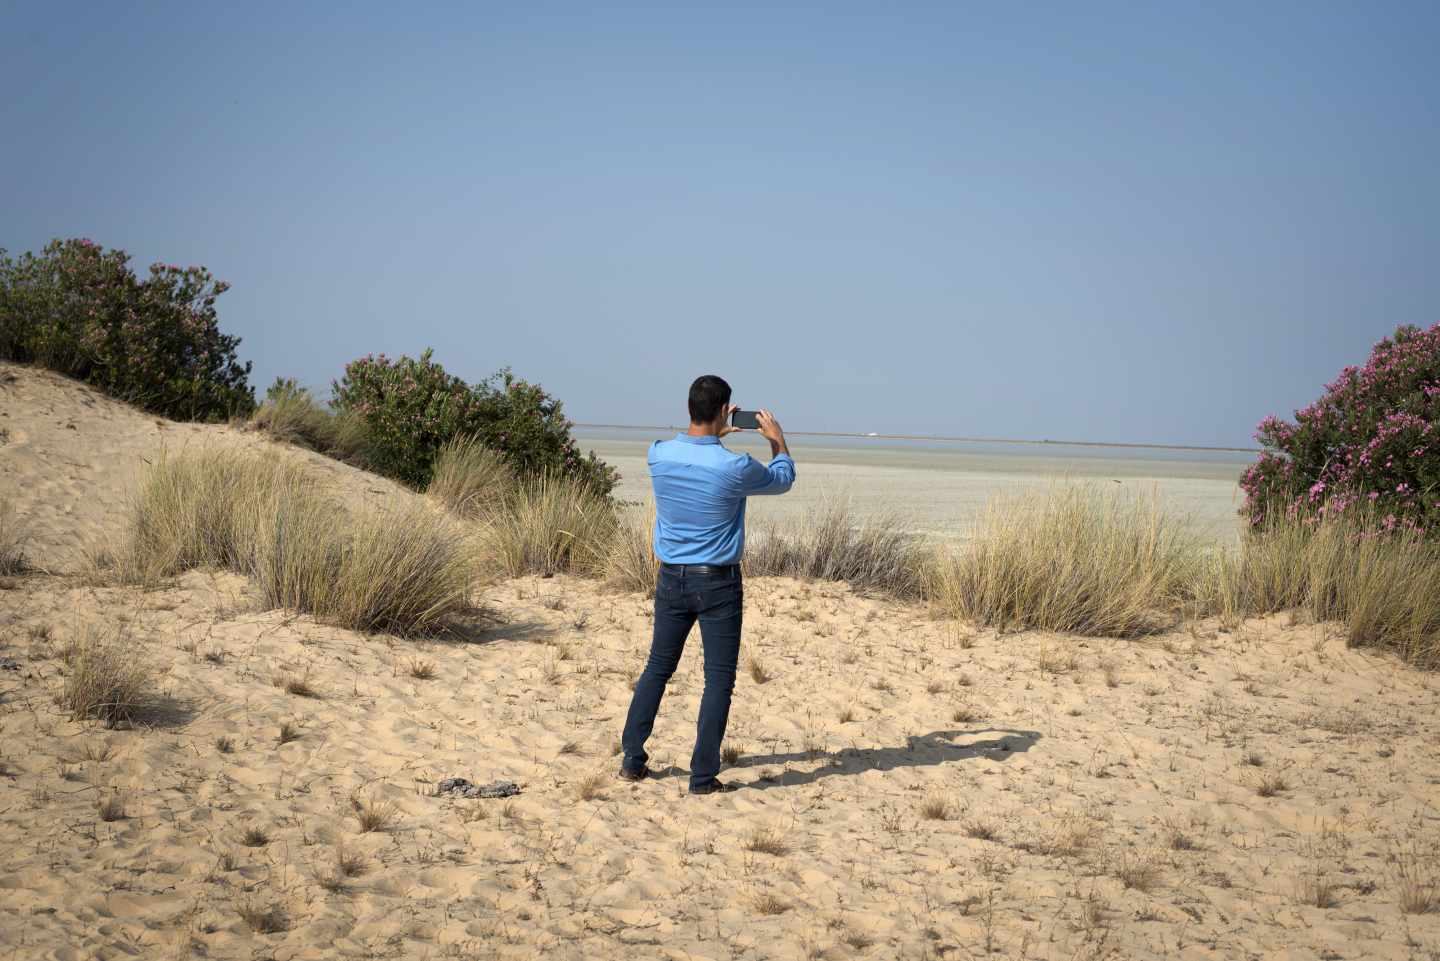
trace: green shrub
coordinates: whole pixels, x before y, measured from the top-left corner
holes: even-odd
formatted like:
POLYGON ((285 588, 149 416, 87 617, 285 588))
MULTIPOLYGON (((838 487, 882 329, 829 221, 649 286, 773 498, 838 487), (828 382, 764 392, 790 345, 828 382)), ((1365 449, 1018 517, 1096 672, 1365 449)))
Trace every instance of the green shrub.
POLYGON ((418 359, 368 355, 348 364, 342 378, 332 384, 332 404, 337 411, 355 413, 366 424, 370 452, 377 470, 423 490, 433 476, 435 460, 444 445, 458 439, 473 439, 498 452, 519 474, 530 476, 550 473, 587 484, 603 496, 611 492, 617 480, 615 472, 592 455, 582 456, 569 432, 573 424, 563 416, 561 402, 549 396, 541 387, 515 378, 507 368, 475 386, 447 373, 427 349, 418 359))
POLYGON ((563 416, 561 402, 547 394, 541 386, 516 378, 507 367, 491 377, 480 389, 482 413, 476 436, 491 448, 501 452, 521 475, 534 476, 548 472, 584 483, 602 495, 608 495, 619 481, 617 472, 590 453, 582 455, 571 435, 572 422, 563 416))
POLYGON ((1252 525, 1263 525, 1281 515, 1292 519, 1303 513, 1313 516, 1343 512, 1353 505, 1374 508, 1384 529, 1400 527, 1433 532, 1440 517, 1440 323, 1425 330, 1406 325, 1377 343, 1364 367, 1346 367, 1318 400, 1297 412, 1293 423, 1271 415, 1260 423, 1256 436, 1267 448, 1240 480, 1247 497, 1245 510, 1252 525))
POLYGON ((86 239, 53 240, 39 256, 28 253, 13 261, 0 249, 0 358, 42 366, 86 382, 111 395, 173 419, 219 421, 252 411, 255 397, 248 383, 250 365, 235 360, 239 338, 221 334, 214 303, 229 286, 202 268, 153 263, 149 277, 141 282, 129 267, 129 256, 122 250, 107 250, 86 239))

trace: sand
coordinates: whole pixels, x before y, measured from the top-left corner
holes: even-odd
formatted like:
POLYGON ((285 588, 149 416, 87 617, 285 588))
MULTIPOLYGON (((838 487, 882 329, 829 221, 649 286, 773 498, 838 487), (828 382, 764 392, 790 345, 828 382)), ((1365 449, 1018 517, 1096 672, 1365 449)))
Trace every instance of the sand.
MULTIPOLYGON (((979 631, 834 584, 756 578, 746 585, 746 653, 764 669, 740 677, 728 743, 742 753, 725 774, 741 790, 702 799, 683 793, 700 683, 699 645, 692 643, 663 707, 653 744, 657 778, 634 785, 614 779, 616 738, 650 634, 647 600, 569 577, 515 579, 485 588, 490 624, 451 641, 416 641, 340 630, 288 612, 259 610, 243 577, 194 571, 155 591, 88 585, 73 558, 119 523, 127 480, 163 439, 250 446, 267 442, 234 428, 164 425, 50 375, 2 366, 0 489, 33 524, 35 561, 51 571, 0 582, 0 682, 0 958, 1037 958, 1440 958, 1440 914, 1401 913, 1402 871, 1440 870, 1440 682, 1381 655, 1347 649, 1332 626, 1277 616, 1222 629, 1208 620, 1142 642, 979 631), (160 710, 121 731, 70 720, 54 702, 65 681, 57 648, 86 627, 122 633, 155 674, 160 710), (452 775, 518 781, 523 793, 507 801, 436 798, 434 784, 452 775), (393 810, 378 830, 362 831, 355 803, 393 810), (275 679, 306 677, 314 696, 286 693, 275 679), (113 821, 99 817, 97 801, 121 802, 113 821)), ((347 499, 414 497, 348 467, 320 465, 347 499)))

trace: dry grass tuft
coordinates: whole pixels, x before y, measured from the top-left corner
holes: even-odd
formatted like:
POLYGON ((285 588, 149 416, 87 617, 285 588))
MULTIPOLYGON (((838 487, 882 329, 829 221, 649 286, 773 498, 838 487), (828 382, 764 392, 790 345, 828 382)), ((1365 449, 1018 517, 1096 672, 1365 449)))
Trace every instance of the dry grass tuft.
POLYGON ((331 412, 320 406, 310 391, 291 382, 272 387, 265 400, 251 416, 246 426, 250 429, 262 432, 278 441, 304 447, 366 469, 371 467, 369 433, 362 416, 352 411, 331 412))
POLYGON ((419 502, 392 510, 349 516, 340 504, 316 492, 314 480, 303 468, 276 456, 205 448, 160 458, 148 471, 131 505, 127 536, 111 561, 121 580, 146 584, 190 568, 223 567, 254 577, 266 605, 309 613, 342 627, 409 634, 434 630, 469 606, 473 570, 472 553, 461 527, 419 502))
POLYGON ((986 841, 996 841, 1000 835, 999 826, 992 820, 980 817, 972 817, 964 821, 962 825, 962 832, 969 838, 986 841))
POLYGON ((1238 551, 1216 555, 1203 593, 1206 606, 1224 619, 1298 609, 1315 621, 1335 620, 1345 623, 1349 644, 1385 647, 1420 667, 1440 667, 1440 541, 1406 530, 1385 531, 1384 519, 1366 505, 1354 505, 1341 514, 1315 514, 1277 521, 1246 534, 1238 551))
POLYGON ((769 681, 771 677, 766 668, 762 660, 758 657, 752 654, 748 659, 747 664, 747 669, 753 681, 758 684, 763 684, 769 681))
POLYGON ((653 534, 655 519, 655 504, 649 500, 647 510, 643 513, 638 510, 626 510, 619 515, 604 562, 604 578, 609 585, 619 590, 639 592, 653 597, 659 569, 659 559, 654 555, 653 534))
POLYGON ((27 535, 8 499, 0 499, 0 576, 14 576, 27 572, 29 568, 25 560, 24 551, 27 535))
POLYGON ((418 502, 384 514, 364 514, 343 527, 333 508, 309 495, 281 501, 272 527, 268 526, 259 557, 258 578, 264 600, 271 606, 310 612, 340 626, 362 631, 381 630, 399 634, 427 633, 438 629, 469 606, 473 569, 471 553, 462 529, 418 502))
POLYGON ((1391 868, 1400 909, 1405 914, 1416 915, 1440 912, 1440 848, 1432 847, 1428 850, 1412 841, 1408 846, 1396 850, 1391 857, 1391 868))
POLYGON ((241 833, 240 842, 244 846, 256 848, 263 847, 269 844, 271 840, 269 833, 262 827, 255 825, 250 825, 241 833))
POLYGON ((392 802, 378 800, 372 797, 354 796, 351 800, 351 805, 362 833, 383 832, 392 827, 399 815, 399 808, 392 802))
POLYGON ((321 697, 318 690, 314 688, 309 679, 309 669, 302 674, 298 675, 284 671, 277 671, 272 678, 272 685, 294 696, 317 699, 321 697))
POLYGON ((1300 874, 1296 879, 1296 898, 1300 903, 1324 909, 1335 907, 1338 903, 1339 886, 1322 867, 1317 866, 1300 874))
POLYGON ((968 703, 962 703, 954 708, 951 715, 951 720, 955 723, 966 724, 975 722, 981 719, 982 715, 973 706, 968 703))
POLYGON ((256 898, 250 897, 237 902, 236 911, 249 928, 256 933, 265 934, 281 933, 290 929, 291 921, 283 906, 276 902, 266 902, 256 898))
POLYGON ((551 473, 519 483, 501 506, 482 524, 480 537, 483 554, 488 563, 511 578, 531 573, 548 576, 560 573, 593 574, 605 572, 618 523, 614 507, 608 499, 585 484, 551 473))
POLYGON ((474 438, 457 438, 441 447, 434 462, 432 477, 426 489, 426 493, 460 516, 473 519, 486 517, 501 509, 514 490, 517 480, 514 472, 501 455, 474 438))
POLYGON ((1255 789, 1258 796, 1265 797, 1274 797, 1288 789, 1288 781, 1281 773, 1276 772, 1263 775, 1258 779, 1255 789))
POLYGON ((1119 881, 1123 887, 1146 893, 1158 886, 1162 878, 1162 866, 1160 860, 1152 854, 1122 848, 1114 857, 1109 867, 1109 873, 1119 881))
POLYGON ((1031 628, 1080 634, 1125 637, 1143 634, 1165 626, 1192 593, 1204 558, 1199 542, 1185 526, 1164 514, 1155 496, 1144 497, 1091 485, 1058 485, 1046 491, 996 498, 976 521, 967 543, 930 567, 926 590, 932 602, 944 615, 1005 629, 1031 628))
POLYGON ((62 653, 67 672, 62 697, 63 703, 75 720, 92 718, 100 720, 108 727, 130 722, 151 704, 155 682, 152 665, 120 631, 104 632, 92 625, 87 625, 62 653))
POLYGON ((857 518, 848 497, 829 497, 799 519, 780 523, 760 524, 749 539, 743 563, 746 576, 788 576, 797 578, 846 582, 858 592, 883 594, 901 598, 920 598, 931 549, 923 539, 908 533, 904 519, 897 515, 876 515, 857 518))
POLYGON ((783 833, 779 829, 756 826, 745 840, 745 849, 753 852, 766 854, 778 857, 783 856, 789 852, 789 847, 785 840, 783 833))
POLYGON ((929 795, 922 801, 919 807, 919 812, 922 818, 932 820, 949 820, 953 815, 953 806, 948 798, 937 792, 929 795))
POLYGON ((786 902, 771 892, 763 891, 754 895, 751 900, 752 905, 757 913, 768 916, 773 916, 781 914, 789 910, 791 906, 786 902))
POLYGON ((423 680, 433 680, 437 675, 437 670, 434 662, 415 657, 409 660, 407 664, 407 672, 412 679, 423 680))
POLYGON ((368 862, 363 854, 349 849, 343 846, 337 846, 335 864, 337 873, 346 878, 353 878, 363 875, 368 869, 368 862))
POLYGON ((1099 832, 1099 826, 1093 821, 1080 815, 1068 815, 1061 818, 1045 836, 1039 847, 1040 852, 1057 857, 1075 857, 1089 848, 1094 842, 1099 832))
POLYGON ((610 780, 604 772, 594 772, 577 783, 575 787, 575 797, 581 801, 589 801, 604 798, 605 789, 609 786, 610 780))
POLYGON ((127 809, 123 796, 118 793, 113 793, 97 801, 97 814, 102 821, 112 822, 127 818, 127 809))
POLYGON ((298 740, 304 735, 297 725, 290 721, 286 721, 281 723, 278 730, 277 739, 278 744, 283 745, 298 740))
POLYGON ((727 745, 722 748, 721 755, 722 761, 726 765, 732 767, 737 764, 740 759, 743 755, 743 751, 739 747, 731 745, 727 745))
POLYGON ((1080 665, 1078 656, 1074 651, 1057 644, 1047 644, 1038 651, 1035 658, 1037 667, 1044 673, 1057 676, 1070 674, 1078 670, 1080 665))

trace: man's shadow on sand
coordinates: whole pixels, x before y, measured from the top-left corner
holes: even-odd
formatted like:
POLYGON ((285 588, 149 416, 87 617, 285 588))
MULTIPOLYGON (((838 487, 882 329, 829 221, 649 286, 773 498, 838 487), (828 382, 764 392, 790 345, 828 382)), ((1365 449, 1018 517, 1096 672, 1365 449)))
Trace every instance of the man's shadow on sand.
POLYGON ((805 785, 830 777, 857 775, 870 771, 886 771, 904 767, 925 767, 980 757, 1003 762, 1015 754, 1027 752, 1042 737, 1037 731, 984 728, 972 730, 945 730, 908 738, 905 747, 851 748, 833 752, 807 751, 742 756, 733 767, 737 769, 804 761, 819 761, 821 766, 809 771, 787 771, 773 777, 764 777, 742 785, 748 789, 761 790, 805 785), (953 743, 955 738, 997 733, 999 737, 959 744, 953 743))

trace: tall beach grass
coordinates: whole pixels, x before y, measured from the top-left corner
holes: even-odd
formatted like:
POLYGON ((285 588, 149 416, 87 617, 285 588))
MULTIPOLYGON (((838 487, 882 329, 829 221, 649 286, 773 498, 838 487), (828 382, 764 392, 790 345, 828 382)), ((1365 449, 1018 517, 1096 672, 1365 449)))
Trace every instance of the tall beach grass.
POLYGON ((650 500, 640 509, 625 511, 620 514, 609 545, 604 557, 603 576, 608 585, 618 590, 639 592, 649 596, 654 593, 660 562, 654 551, 653 539, 656 516, 654 501, 650 500))
POLYGON ((515 491, 517 480, 514 472, 500 454, 473 438, 459 438, 442 445, 435 459, 432 477, 426 489, 426 493, 460 516, 472 519, 488 517, 504 509, 507 501, 515 491))
POLYGON ((484 562, 504 576, 571 574, 594 575, 602 573, 619 523, 613 503, 582 482, 547 473, 518 482, 493 512, 479 523, 478 537, 484 562))
POLYGON ((1156 496, 1083 484, 1066 484, 993 499, 975 522, 964 544, 939 553, 926 577, 926 594, 942 613, 1002 629, 1040 629, 1071 633, 1129 637, 1168 627, 1203 570, 1203 547, 1185 524, 1165 512, 1156 496))
POLYGON ((331 412, 320 405, 308 389, 287 385, 272 390, 265 400, 251 415, 247 424, 251 429, 261 431, 279 441, 305 447, 357 466, 367 467, 372 460, 368 455, 367 430, 360 415, 350 411, 331 412))
POLYGON ((468 606, 474 572, 473 555, 463 528, 420 502, 387 511, 348 512, 343 504, 315 489, 315 478, 301 466, 278 456, 216 449, 199 449, 161 457, 149 468, 131 505, 127 531, 111 562, 121 579, 145 583, 196 567, 228 568, 254 578, 265 604, 313 614, 329 622, 355 629, 413 633, 433 630, 468 606))
MULTIPOLYGON (((1380 519, 1354 507, 1341 517, 1304 516, 1248 532, 1234 546, 1211 545, 1152 496, 1090 484, 1057 483, 1048 489, 994 498, 958 544, 940 544, 906 534, 902 517, 857 518, 847 498, 829 499, 799 518, 755 524, 743 562, 747 575, 845 581, 859 591, 927 602, 941 615, 1008 630, 1037 629, 1076 634, 1131 637, 1169 628, 1182 617, 1216 615, 1231 619, 1295 608, 1344 626, 1351 644, 1383 647, 1418 665, 1440 666, 1440 545, 1409 531, 1384 531, 1380 519)), ((616 589, 651 593, 658 565, 652 545, 655 508, 624 510, 582 483, 551 475, 517 479, 496 455, 473 443, 458 443, 443 451, 428 494, 452 511, 447 515, 414 498, 392 511, 352 513, 313 486, 313 477, 295 461, 277 456, 203 449, 160 458, 149 470, 131 508, 127 535, 112 561, 125 580, 151 582, 192 567, 225 567, 252 576, 267 605, 309 612, 343 626, 409 632, 431 630, 464 607, 476 577, 569 574, 600 578, 616 589)))
POLYGON ((1341 514, 1308 512, 1249 531, 1237 550, 1220 556, 1212 567, 1206 588, 1207 607, 1215 613, 1235 617, 1296 609, 1306 611, 1314 620, 1341 622, 1352 645, 1388 648, 1409 662, 1432 668, 1440 667, 1440 543, 1408 529, 1387 530, 1383 518, 1366 506, 1353 505, 1341 514))
POLYGON ((908 532, 904 517, 896 513, 857 517, 849 498, 838 494, 818 503, 799 518, 762 523, 748 536, 743 565, 746 576, 785 576, 817 580, 844 581, 862 593, 880 593, 904 599, 920 598, 934 549, 925 540, 908 532))

